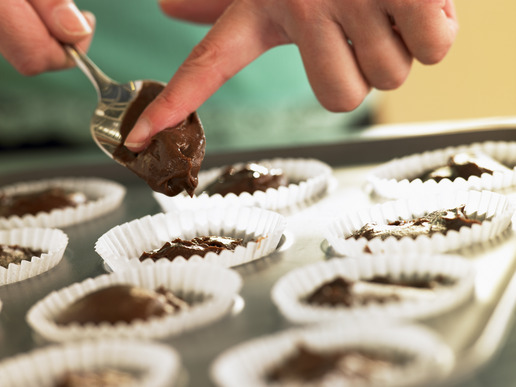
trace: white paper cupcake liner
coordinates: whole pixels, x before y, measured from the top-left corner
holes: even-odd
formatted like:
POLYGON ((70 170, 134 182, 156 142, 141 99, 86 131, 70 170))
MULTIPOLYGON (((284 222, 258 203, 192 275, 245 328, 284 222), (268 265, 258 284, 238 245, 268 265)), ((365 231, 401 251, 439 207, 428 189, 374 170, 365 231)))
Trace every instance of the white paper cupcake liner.
POLYGON ((147 342, 140 342, 132 340, 105 339, 101 341, 88 340, 62 345, 54 345, 32 351, 3 361, 0 366, 1 383, 3 387, 54 387, 59 379, 67 372, 88 371, 112 369, 124 372, 134 373, 138 378, 136 383, 130 385, 136 387, 169 387, 177 379, 180 368, 180 359, 175 350, 168 346, 147 342))
POLYGON ((241 287, 241 277, 234 271, 215 265, 205 263, 179 262, 164 266, 144 267, 111 274, 102 275, 93 279, 88 279, 51 293, 32 307, 25 318, 34 331, 47 340, 61 342, 86 338, 115 337, 141 338, 145 339, 169 337, 208 324, 221 318, 229 312, 236 296, 241 287), (56 324, 55 319, 58 314, 73 302, 85 295, 98 289, 115 284, 130 284, 154 290, 161 285, 177 294, 191 294, 204 296, 203 301, 177 313, 144 321, 136 320, 129 324, 121 322, 116 324, 88 324, 81 326, 77 324, 61 325, 56 324))
POLYGON ((289 330, 278 334, 263 337, 235 346, 220 355, 211 366, 211 375, 216 384, 221 387, 262 386, 279 386, 279 384, 267 382, 265 378, 267 372, 281 364, 296 352, 297 346, 301 344, 315 351, 334 351, 350 349, 368 349, 374 351, 383 350, 399 354, 405 354, 413 357, 412 361, 396 370, 387 378, 377 383, 360 383, 356 381, 350 382, 344 379, 327 377, 323 381, 302 383, 280 384, 284 386, 316 386, 320 387, 341 386, 394 386, 398 387, 433 384, 443 379, 451 371, 455 361, 453 353, 437 335, 425 328, 415 325, 382 326, 378 327, 347 324, 343 321, 338 321, 332 324, 317 325, 310 328, 289 330))
POLYGON ((378 253, 415 253, 432 254, 452 251, 478 243, 485 242, 499 235, 509 227, 514 212, 514 208, 506 196, 488 191, 471 191, 460 191, 439 195, 420 195, 416 198, 391 201, 373 206, 357 212, 347 214, 342 217, 336 219, 328 225, 326 232, 326 238, 333 253, 339 255, 357 255, 365 252, 378 253), (398 240, 392 236, 384 240, 380 238, 373 238, 369 240, 363 237, 357 239, 353 238, 345 239, 370 221, 379 224, 384 224, 401 219, 407 220, 420 217, 428 213, 437 210, 455 208, 465 204, 465 213, 474 219, 481 220, 482 224, 474 224, 470 227, 463 227, 458 231, 450 230, 446 234, 436 233, 430 236, 421 235, 414 239, 409 236, 398 240))
POLYGON ((28 214, 23 216, 0 217, 0 229, 8 229, 26 227, 64 227, 90 220, 106 213, 114 209, 120 205, 125 195, 126 190, 125 187, 115 182, 98 178, 81 177, 83 178, 59 178, 20 183, 4 187, 0 190, 0 194, 10 195, 30 193, 44 190, 53 187, 59 187, 73 191, 84 193, 88 199, 86 203, 78 205, 74 207, 59 209, 55 209, 49 212, 41 212, 35 215, 28 214))
MULTIPOLYGON (((243 239, 244 245, 238 247, 233 251, 223 251, 219 254, 212 252, 207 253, 204 257, 194 256, 188 260, 192 262, 211 262, 227 267, 232 267, 253 261, 271 254, 277 248, 286 226, 286 218, 278 213, 258 208, 246 207, 230 207, 228 208, 215 208, 198 211, 189 211, 162 213, 145 217, 114 227, 99 238, 95 245, 95 249, 113 271, 124 270, 128 268, 166 263, 170 263, 169 259, 163 258, 157 261, 149 259, 142 262, 138 259, 144 251, 149 251, 162 247, 164 243, 179 237, 188 240, 198 236, 223 236, 243 239)), ((184 257, 179 257, 173 260, 185 261, 184 257)))
POLYGON ((375 193, 381 197, 392 199, 410 197, 423 193, 425 194, 469 189, 497 191, 516 186, 516 142, 490 142, 477 143, 455 147, 450 147, 402 157, 383 164, 371 171, 366 179, 375 193), (458 178, 453 181, 445 178, 439 182, 432 180, 424 182, 419 179, 409 180, 425 172, 447 164, 449 157, 459 152, 476 151, 483 153, 509 168, 506 172, 496 171, 492 174, 484 174, 480 177, 474 176, 470 177, 466 180, 462 178, 458 178))
POLYGON ((19 264, 12 263, 6 268, 0 266, 0 286, 24 280, 36 276, 45 272, 56 266, 61 260, 63 256, 69 240, 67 235, 62 231, 58 229, 44 228, 19 228, 21 229, 4 230, 0 230, 0 245, 16 245, 29 248, 43 250, 42 256, 35 256, 28 260, 24 260, 19 264))
MULTIPOLYGON (((289 181, 296 182, 277 189, 269 188, 266 192, 258 191, 251 194, 246 192, 236 195, 231 193, 223 197, 219 194, 211 195, 202 192, 205 187, 214 180, 224 171, 226 167, 216 168, 199 172, 199 184, 196 192, 200 193, 190 197, 185 194, 170 197, 156 192, 152 193, 164 212, 192 209, 233 206, 253 206, 271 210, 282 210, 308 202, 323 194, 327 191, 332 175, 332 171, 330 166, 318 160, 312 159, 286 159, 277 158, 257 161, 258 164, 265 163, 274 168, 281 168, 289 181)), ((235 167, 243 166, 245 163, 238 163, 235 167)))
POLYGON ((346 259, 338 258, 305 266, 291 271, 277 281, 271 292, 273 301, 282 313, 290 322, 304 324, 341 319, 366 321, 402 320, 422 319, 442 314, 470 300, 474 289, 474 268, 470 262, 458 256, 434 255, 364 255, 346 259), (353 282, 377 277, 402 278, 434 278, 440 275, 454 281, 453 285, 447 286, 431 291, 427 294, 385 303, 369 303, 368 305, 348 307, 344 306, 317 306, 306 303, 302 300, 325 283, 340 277, 353 282))

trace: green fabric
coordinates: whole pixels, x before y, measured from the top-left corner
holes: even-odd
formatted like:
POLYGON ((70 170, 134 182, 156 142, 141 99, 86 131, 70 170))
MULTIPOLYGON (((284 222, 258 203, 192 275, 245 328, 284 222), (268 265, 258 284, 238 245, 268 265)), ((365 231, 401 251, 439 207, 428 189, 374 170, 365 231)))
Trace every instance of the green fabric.
MULTIPOLYGON (((308 143, 322 139, 328 141, 350 135, 353 131, 351 123, 368 111, 367 103, 351 114, 336 114, 327 112, 318 104, 309 86, 296 45, 276 47, 261 56, 218 90, 199 110, 206 132, 208 150, 222 150, 230 148, 265 147, 303 142, 308 143)), ((208 31, 209 27, 173 20, 162 14, 156 1, 132 0, 76 0, 79 8, 92 11, 97 16, 97 28, 89 55, 107 75, 120 82, 136 79, 154 79, 167 82, 194 46, 208 31)), ((13 146, 26 142, 43 142, 53 138, 66 142, 80 144, 92 144, 89 132, 89 118, 96 104, 96 94, 88 79, 77 69, 48 73, 32 77, 21 76, 0 56, 0 145, 13 146)))

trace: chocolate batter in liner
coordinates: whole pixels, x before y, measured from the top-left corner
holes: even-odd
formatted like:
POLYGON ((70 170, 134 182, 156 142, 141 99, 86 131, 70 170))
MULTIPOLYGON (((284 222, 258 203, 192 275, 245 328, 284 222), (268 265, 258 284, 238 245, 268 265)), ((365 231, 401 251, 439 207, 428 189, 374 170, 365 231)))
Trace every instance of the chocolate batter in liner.
POLYGON ((272 385, 299 386, 367 385, 393 387, 421 385, 430 385, 445 377, 453 364, 453 353, 442 341, 428 329, 408 324, 388 325, 348 324, 343 320, 330 324, 318 324, 307 327, 286 330, 282 332, 253 339, 230 348, 217 357, 212 368, 212 374, 217 385, 232 386, 255 386, 263 387, 272 385))
POLYGON ((487 191, 482 192, 470 190, 438 195, 423 195, 410 199, 403 199, 377 204, 363 210, 343 214, 328 223, 325 235, 329 246, 328 253, 332 255, 350 256, 364 253, 366 251, 374 254, 385 253, 410 253, 433 254, 453 251, 490 240, 506 231, 509 227, 514 208, 506 196, 487 191), (435 212, 443 212, 447 219, 447 209, 460 208, 465 205, 463 212, 474 221, 480 221, 480 224, 465 225, 458 228, 453 225, 453 216, 447 220, 452 221, 452 227, 441 227, 446 224, 430 220, 415 226, 416 234, 406 235, 404 232, 411 228, 410 223, 414 219, 420 218, 435 212), (373 222, 379 225, 368 231, 379 236, 369 239, 359 236, 356 240, 354 236, 359 230, 366 231, 373 222), (398 227, 387 223, 399 223, 401 233, 389 235, 390 230, 398 227), (377 231, 386 232, 383 239, 377 231))
POLYGON ((83 339, 119 338, 144 339, 155 339, 169 337, 212 323, 223 317, 229 312, 242 283, 240 275, 234 271, 213 264, 192 262, 187 265, 171 263, 164 265, 156 265, 126 270, 122 272, 102 275, 76 283, 49 294, 30 308, 27 314, 27 322, 32 329, 47 340, 61 342, 83 339), (121 303, 122 316, 112 313, 106 303, 111 300, 116 304, 118 299, 121 303), (170 296, 165 295, 153 296, 161 288, 176 295, 173 301, 174 306, 169 305, 170 296), (120 299, 135 297, 138 306, 135 311, 120 299), (108 288, 109 298, 95 292, 108 288), (146 290, 134 292, 129 291, 134 287, 146 290), (177 296, 187 302, 188 306, 177 300, 177 296), (98 303, 102 304, 97 311, 95 305, 98 303), (87 313, 91 309, 93 317, 87 313), (176 305, 181 305, 178 311, 176 305))
POLYGON ((467 302, 470 298, 474 289, 474 267, 469 261, 459 256, 447 255, 399 255, 395 254, 383 255, 359 255, 352 258, 336 258, 294 269, 279 279, 273 287, 271 293, 273 301, 284 316, 291 322, 300 324, 315 323, 345 319, 351 323, 388 320, 395 321, 420 320, 445 313, 467 302))

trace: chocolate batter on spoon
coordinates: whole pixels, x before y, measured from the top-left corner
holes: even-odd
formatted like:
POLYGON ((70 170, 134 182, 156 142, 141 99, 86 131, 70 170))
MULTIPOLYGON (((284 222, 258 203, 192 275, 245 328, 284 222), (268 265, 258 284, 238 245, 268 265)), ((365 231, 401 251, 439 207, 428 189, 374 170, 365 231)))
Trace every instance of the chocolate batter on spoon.
POLYGON ((120 129, 122 137, 122 144, 117 147, 113 155, 116 160, 146 181, 153 190, 169 196, 174 196, 185 190, 191 197, 198 183, 198 175, 205 152, 205 138, 203 126, 196 112, 192 113, 182 122, 174 127, 165 129, 154 136, 147 148, 136 154, 125 147, 123 143, 142 112, 155 98, 163 88, 162 84, 149 82, 144 84, 140 93, 129 107, 122 121, 120 129))

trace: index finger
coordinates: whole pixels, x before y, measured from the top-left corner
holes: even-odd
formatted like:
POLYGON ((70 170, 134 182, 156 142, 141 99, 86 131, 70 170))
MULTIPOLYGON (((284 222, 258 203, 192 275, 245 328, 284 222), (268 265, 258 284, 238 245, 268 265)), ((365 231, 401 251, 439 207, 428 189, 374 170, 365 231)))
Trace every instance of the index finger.
POLYGON ((263 25, 269 23, 267 17, 258 10, 249 9, 248 4, 244 7, 242 2, 237 2, 232 4, 218 20, 202 41, 198 44, 180 67, 162 92, 144 111, 126 139, 125 145, 133 151, 138 151, 143 149, 153 135, 162 130, 176 125, 205 102, 213 93, 238 72, 268 49, 278 44, 278 40, 273 32, 273 27, 263 25))

